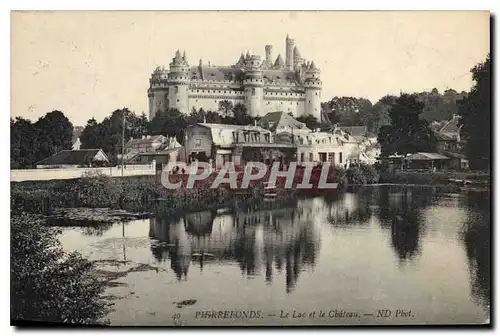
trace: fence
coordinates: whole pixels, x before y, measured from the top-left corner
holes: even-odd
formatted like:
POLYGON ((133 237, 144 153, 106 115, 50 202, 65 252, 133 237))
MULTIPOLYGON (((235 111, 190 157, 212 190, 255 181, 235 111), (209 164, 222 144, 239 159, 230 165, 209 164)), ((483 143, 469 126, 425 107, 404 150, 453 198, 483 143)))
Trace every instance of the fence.
MULTIPOLYGON (((11 181, 15 182, 26 181, 46 180, 69 179, 78 178, 87 173, 100 173, 114 177, 122 176, 122 170, 121 166, 117 166, 113 167, 93 168, 67 168, 45 169, 23 169, 11 170, 11 181)), ((156 175, 156 164, 154 161, 150 164, 140 165, 127 165, 123 167, 123 176, 152 175, 156 175)))

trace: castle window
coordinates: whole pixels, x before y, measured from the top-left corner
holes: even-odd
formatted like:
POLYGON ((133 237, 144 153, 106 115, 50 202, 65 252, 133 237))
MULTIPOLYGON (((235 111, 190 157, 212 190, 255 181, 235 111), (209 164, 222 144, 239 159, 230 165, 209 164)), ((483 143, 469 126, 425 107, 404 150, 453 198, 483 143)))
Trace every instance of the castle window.
POLYGON ((252 88, 252 95, 254 96, 256 93, 255 88, 252 88))
POLYGON ((282 104, 283 104, 283 102, 279 102, 282 104))
POLYGON ((179 99, 177 99, 177 102, 179 102, 179 99))
POLYGON ((316 91, 315 95, 317 96, 318 94, 316 91))
POLYGON ((179 90, 178 86, 175 86, 174 88, 174 92, 177 93, 179 92, 179 90))
POLYGON ((310 103, 311 103, 310 99, 309 102, 310 103))
POLYGON ((195 91, 198 93, 199 93, 199 90, 195 91))

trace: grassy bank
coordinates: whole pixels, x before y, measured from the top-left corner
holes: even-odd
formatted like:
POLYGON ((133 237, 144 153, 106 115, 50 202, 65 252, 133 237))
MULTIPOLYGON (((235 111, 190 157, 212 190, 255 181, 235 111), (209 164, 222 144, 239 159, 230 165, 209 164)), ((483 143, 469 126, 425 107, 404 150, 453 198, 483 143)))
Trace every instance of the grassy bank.
MULTIPOLYGON (((106 208, 145 212, 154 210, 158 205, 173 212, 180 210, 189 211, 209 208, 230 202, 235 196, 228 183, 223 183, 217 188, 210 188, 217 176, 213 174, 202 181, 196 181, 193 188, 185 188, 189 175, 170 175, 169 179, 172 184, 181 183, 183 187, 171 190, 163 186, 160 175, 152 176, 134 176, 114 178, 104 175, 91 175, 76 179, 40 181, 11 182, 11 208, 16 212, 22 212, 42 214, 51 214, 55 208, 76 208, 80 207, 93 208, 106 208)), ((261 179, 250 183, 239 196, 245 199, 262 197, 264 184, 269 178, 268 174, 261 179)), ((292 189, 284 189, 285 177, 278 177, 276 182, 278 198, 286 198, 294 194, 292 189)), ((338 171, 332 171, 329 175, 328 182, 339 181, 343 173, 338 171)), ((294 186, 302 181, 302 172, 295 175, 294 186)), ((241 184, 242 173, 237 176, 237 186, 241 184)), ((313 174, 312 179, 319 179, 319 174, 313 174)))
MULTIPOLYGON (((134 176, 119 178, 114 178, 102 175, 97 175, 77 179, 63 180, 11 182, 11 209, 16 212, 24 211, 29 213, 50 214, 54 208, 73 208, 78 207, 124 209, 132 211, 148 211, 152 210, 157 200, 161 200, 164 205, 172 209, 208 206, 213 203, 220 203, 229 197, 226 188, 210 189, 206 183, 196 183, 193 189, 182 188, 177 190, 169 190, 162 185, 160 176, 134 176)), ((184 179, 180 175, 179 180, 184 179)))

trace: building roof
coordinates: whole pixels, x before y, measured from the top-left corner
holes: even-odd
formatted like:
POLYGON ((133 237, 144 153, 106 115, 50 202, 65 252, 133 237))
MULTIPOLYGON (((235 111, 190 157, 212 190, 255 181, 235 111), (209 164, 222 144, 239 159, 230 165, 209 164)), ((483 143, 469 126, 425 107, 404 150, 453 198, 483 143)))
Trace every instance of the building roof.
POLYGON ((421 161, 424 160, 446 160, 450 159, 449 157, 436 153, 431 153, 420 152, 412 154, 405 159, 407 160, 421 161))
POLYGON ((339 128, 343 130, 344 132, 348 133, 352 136, 357 137, 362 137, 366 135, 367 133, 367 127, 365 126, 358 126, 344 127, 340 126, 339 128))
POLYGON ((287 113, 280 111, 275 112, 270 112, 260 119, 258 123, 262 126, 274 132, 278 127, 286 127, 294 129, 301 129, 308 130, 306 124, 298 121, 287 113))
POLYGON ((460 117, 456 115, 454 115, 439 131, 439 133, 457 134, 460 132, 459 121, 460 117))
POLYGON ((293 83, 297 83, 296 76, 294 72, 287 69, 268 69, 262 71, 263 73, 263 79, 264 77, 266 83, 279 84, 293 83))
POLYGON ((197 125, 201 126, 206 127, 213 130, 224 130, 222 129, 231 130, 253 131, 258 131, 268 133, 269 131, 261 127, 252 125, 237 125, 227 124, 205 123, 198 123, 197 125))
POLYGON ((217 81, 232 80, 234 75, 236 77, 244 72, 239 67, 223 66, 217 66, 203 65, 201 66, 197 66, 191 67, 188 74, 190 79, 201 80, 210 80, 217 81))
POLYGON ((447 133, 443 133, 437 132, 435 130, 434 134, 437 140, 440 141, 455 141, 457 140, 456 137, 451 135, 447 133))
POLYGON ((452 152, 445 152, 443 153, 447 155, 446 156, 453 158, 457 158, 465 160, 467 159, 466 155, 460 153, 452 152))
POLYGON ((137 156, 153 156, 166 155, 180 150, 184 147, 177 147, 175 148, 171 148, 163 150, 152 152, 148 152, 138 153, 137 156))
MULTIPOLYGON (((215 81, 231 81, 239 77, 245 73, 243 69, 237 66, 215 66, 204 65, 200 66, 194 66, 190 68, 188 75, 191 80, 202 80, 206 81, 210 80, 215 81)), ((266 83, 281 84, 298 83, 294 72, 288 69, 266 69, 262 71, 262 75, 266 82, 266 83)))
POLYGON ((150 144, 154 142, 161 142, 163 141, 165 137, 162 135, 154 135, 149 137, 143 138, 138 138, 136 139, 132 138, 127 142, 126 146, 130 146, 142 144, 150 144))
POLYGON ((109 161, 105 153, 100 149, 83 149, 79 150, 63 150, 45 159, 38 162, 37 165, 71 165, 86 164, 95 161, 94 159, 99 152, 103 152, 102 153, 105 159, 104 161, 109 162, 109 161))

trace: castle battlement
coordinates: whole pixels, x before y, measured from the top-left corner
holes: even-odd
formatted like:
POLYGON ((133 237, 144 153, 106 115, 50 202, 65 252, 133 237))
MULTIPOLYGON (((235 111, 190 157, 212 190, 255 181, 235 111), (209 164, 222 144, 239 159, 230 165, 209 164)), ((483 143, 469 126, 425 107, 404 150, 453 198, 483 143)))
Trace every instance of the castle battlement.
POLYGON ((287 36, 285 43, 285 61, 279 53, 273 62, 273 45, 266 45, 264 57, 250 52, 242 53, 235 64, 225 65, 204 64, 200 58, 198 65, 190 65, 185 52, 176 51, 174 56, 169 64, 169 68, 157 67, 150 76, 148 94, 150 120, 160 111, 175 108, 184 113, 190 113, 191 108, 217 111, 220 101, 227 100, 235 104, 239 103, 245 105, 250 115, 261 116, 275 110, 278 105, 283 111, 292 113, 296 117, 307 115, 313 115, 319 120, 321 115, 320 110, 320 96, 322 83, 320 79, 320 71, 315 65, 313 61, 306 61, 301 55, 295 41, 287 36))

